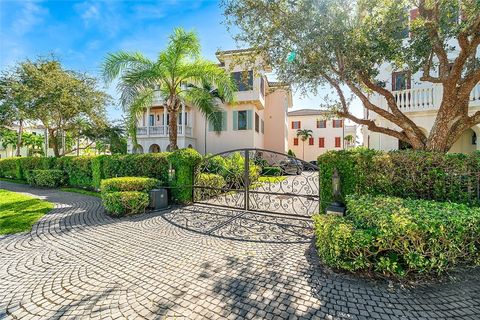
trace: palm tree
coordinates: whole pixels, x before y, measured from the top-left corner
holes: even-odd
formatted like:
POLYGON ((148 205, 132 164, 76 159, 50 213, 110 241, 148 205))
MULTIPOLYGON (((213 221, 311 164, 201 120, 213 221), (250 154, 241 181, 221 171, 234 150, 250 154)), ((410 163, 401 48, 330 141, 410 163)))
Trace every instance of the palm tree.
POLYGON ((313 131, 309 129, 300 129, 298 130, 297 131, 297 138, 298 136, 301 140, 303 144, 303 153, 302 157, 304 161, 305 160, 304 155, 304 145, 306 140, 314 136, 312 136, 313 131))
POLYGON ((205 60, 200 57, 200 44, 196 33, 186 31, 181 28, 176 28, 170 37, 166 49, 160 52, 156 60, 151 60, 140 53, 129 53, 121 51, 107 55, 102 67, 103 75, 108 84, 119 77, 117 88, 121 95, 120 99, 123 110, 127 114, 129 131, 136 145, 136 123, 139 115, 152 104, 155 91, 159 91, 161 95, 165 100, 164 104, 169 114, 169 134, 170 146, 172 150, 177 149, 177 114, 183 104, 195 107, 209 119, 215 122, 222 121, 216 114, 220 109, 210 91, 204 88, 213 85, 227 103, 233 102, 236 87, 229 73, 213 62, 205 60))

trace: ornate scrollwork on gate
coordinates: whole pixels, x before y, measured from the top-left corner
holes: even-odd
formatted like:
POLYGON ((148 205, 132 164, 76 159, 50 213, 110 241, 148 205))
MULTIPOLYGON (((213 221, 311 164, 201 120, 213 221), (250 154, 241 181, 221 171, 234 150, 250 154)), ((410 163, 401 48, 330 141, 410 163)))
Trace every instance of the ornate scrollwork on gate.
POLYGON ((197 168, 194 181, 194 201, 209 204, 248 210, 302 216, 309 216, 319 211, 319 185, 318 168, 315 164, 309 163, 288 155, 261 149, 242 149, 225 152, 205 158, 197 168))

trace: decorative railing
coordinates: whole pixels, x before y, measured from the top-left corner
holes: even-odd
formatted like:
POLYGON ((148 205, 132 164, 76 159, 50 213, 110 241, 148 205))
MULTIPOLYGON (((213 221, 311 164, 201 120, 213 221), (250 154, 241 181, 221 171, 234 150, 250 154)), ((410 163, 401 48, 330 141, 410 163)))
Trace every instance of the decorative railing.
MULTIPOLYGON (((169 132, 169 128, 170 127, 162 125, 164 126, 150 126, 147 131, 147 127, 137 127, 137 136, 149 136, 147 135, 154 136, 168 136, 169 132)), ((185 134, 183 131, 183 126, 178 124, 177 129, 177 135, 184 135, 191 136, 192 134, 192 127, 188 126, 185 126, 185 134)))
MULTIPOLYGON (((417 88, 398 91, 393 91, 392 93, 399 109, 404 112, 413 111, 422 111, 439 109, 443 93, 443 87, 439 85, 435 85, 431 87, 417 88)), ((480 106, 480 84, 475 86, 470 95, 470 106, 480 106)), ((388 110, 388 106, 385 99, 382 98, 383 106, 388 110)))
POLYGON ((399 109, 403 111, 414 111, 429 110, 434 108, 434 97, 435 91, 433 87, 428 88, 422 88, 410 89, 399 91, 393 91, 392 93, 399 109))

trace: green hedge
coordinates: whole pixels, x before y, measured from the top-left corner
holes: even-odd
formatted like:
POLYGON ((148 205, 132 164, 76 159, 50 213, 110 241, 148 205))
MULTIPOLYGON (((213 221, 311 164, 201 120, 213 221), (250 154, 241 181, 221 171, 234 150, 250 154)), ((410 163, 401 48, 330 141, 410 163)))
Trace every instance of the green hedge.
POLYGON ((417 151, 403 151, 383 152, 360 148, 346 151, 334 151, 328 152, 318 157, 320 181, 320 191, 321 203, 323 210, 332 200, 332 179, 333 169, 337 168, 341 177, 342 195, 344 199, 346 195, 355 193, 385 195, 444 201, 451 201, 472 204, 479 204, 475 196, 480 172, 480 153, 475 153, 470 155, 462 154, 447 154, 417 151))
POLYGON ((172 197, 176 202, 183 203, 188 203, 192 201, 192 190, 195 167, 199 164, 202 158, 200 154, 195 150, 191 148, 187 148, 185 149, 180 149, 175 151, 169 155, 168 159, 172 165, 174 172, 173 178, 170 182, 170 186, 172 187, 172 197))
POLYGON ((262 175, 265 176, 280 176, 282 175, 282 171, 281 168, 277 167, 263 167, 262 170, 262 175))
POLYGON ((473 208, 463 204, 423 200, 404 199, 393 197, 365 195, 348 195, 346 199, 348 211, 345 217, 330 215, 315 215, 314 222, 317 248, 320 256, 324 262, 333 267, 353 271, 357 270, 372 271, 396 277, 402 277, 412 274, 442 273, 460 264, 480 265, 480 208, 473 208))
POLYGON ((27 180, 27 172, 34 170, 41 170, 52 169, 54 158, 44 157, 14 157, 10 158, 0 159, 0 177, 7 178, 22 180, 27 180))
POLYGON ((0 159, 0 177, 4 178, 17 179, 22 179, 21 176, 19 161, 17 160, 20 158, 7 158, 3 159, 0 159))
POLYGON ((92 163, 96 156, 80 156, 76 157, 66 157, 58 158, 56 162, 56 167, 64 170, 68 177, 68 185, 74 187, 89 188, 93 188, 93 180, 92 163))
POLYGON ((195 194, 194 196, 197 201, 201 200, 205 200, 215 196, 221 194, 222 190, 218 190, 226 185, 225 179, 221 175, 210 173, 200 173, 196 176, 196 180, 195 182, 196 186, 204 187, 219 188, 216 189, 200 188, 195 189, 195 194))
POLYGON ((30 185, 35 186, 48 187, 53 188, 61 186, 65 184, 66 177, 64 171, 62 170, 48 169, 50 170, 33 170, 26 172, 27 181, 30 185))
POLYGON ((113 216, 120 216, 132 214, 136 214, 143 213, 149 204, 149 198, 148 194, 144 192, 134 191, 124 191, 120 192, 111 192, 102 194, 102 200, 104 207, 109 214, 113 216))
POLYGON ((158 179, 142 177, 121 177, 115 178, 105 179, 101 181, 101 185, 100 189, 102 193, 114 192, 123 191, 133 191, 148 192, 153 189, 157 188, 160 184, 160 181, 158 179))
POLYGON ((169 166, 168 157, 169 153, 161 153, 139 154, 99 156, 92 161, 92 182, 95 188, 99 188, 101 180, 116 177, 133 176, 142 177, 147 177, 159 179, 163 185, 168 185, 168 172, 169 166))

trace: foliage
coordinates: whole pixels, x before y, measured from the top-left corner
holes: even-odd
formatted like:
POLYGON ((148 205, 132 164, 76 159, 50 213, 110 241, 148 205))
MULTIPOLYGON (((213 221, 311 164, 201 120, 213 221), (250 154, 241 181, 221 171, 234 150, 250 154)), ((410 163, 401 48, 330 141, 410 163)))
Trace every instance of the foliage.
POLYGON ((57 167, 65 171, 65 172, 68 177, 68 186, 79 187, 92 188, 93 184, 92 163, 94 157, 90 156, 78 156, 76 157, 63 157, 57 160, 56 163, 57 167))
POLYGON ((170 37, 166 48, 158 54, 156 60, 151 60, 140 53, 117 52, 109 54, 105 59, 102 69, 106 82, 110 82, 119 77, 118 86, 121 97, 121 104, 129 119, 129 130, 135 144, 136 142, 136 126, 138 115, 143 113, 145 109, 151 106, 155 93, 159 93, 164 100, 170 119, 170 146, 171 150, 177 149, 177 115, 183 103, 195 107, 208 118, 217 122, 222 120, 215 115, 218 110, 217 99, 209 88, 214 87, 219 96, 226 102, 232 102, 235 90, 235 85, 227 72, 215 63, 200 58, 200 44, 196 33, 186 31, 180 28, 176 28, 170 37))
POLYGON ((392 197, 364 195, 349 195, 347 199, 348 214, 344 217, 325 215, 316 215, 315 220, 316 245, 320 256, 328 265, 352 271, 357 270, 375 271, 390 276, 403 277, 411 273, 422 274, 434 273, 439 274, 461 264, 480 265, 480 241, 478 237, 480 230, 480 208, 472 208, 465 205, 446 202, 404 199, 392 197))
POLYGON ((261 172, 262 176, 280 176, 282 173, 282 171, 280 167, 263 167, 261 172))
POLYGON ((10 234, 20 232, 29 231, 34 223, 53 208, 53 204, 45 201, 21 194, 0 189, 0 234, 10 234))
POLYGON ((215 189, 208 189, 200 188, 196 189, 195 196, 195 200, 204 200, 218 195, 222 193, 222 191, 217 189, 225 188, 226 183, 224 178, 220 175, 211 173, 200 173, 196 176, 196 180, 195 182, 196 186, 202 187, 217 188, 215 189))
POLYGON ((26 178, 28 183, 33 186, 48 187, 53 188, 58 187, 64 184, 66 179, 65 174, 62 170, 50 169, 45 170, 31 170, 26 173, 26 178))
POLYGON ((159 179, 164 186, 168 183, 168 171, 169 167, 168 158, 168 153, 137 154, 102 156, 96 157, 92 164, 94 186, 98 188, 101 179, 129 176, 146 177, 159 179))
POLYGON ((194 172, 195 168, 202 158, 200 154, 195 150, 191 148, 186 148, 177 150, 170 154, 168 158, 175 172, 173 178, 170 182, 170 186, 172 187, 172 198, 180 203, 187 203, 192 201, 192 190, 193 182, 194 172))
POLYGON ((126 215, 143 213, 149 204, 149 197, 147 193, 136 191, 123 191, 121 192, 116 192, 102 193, 102 199, 103 205, 106 210, 110 215, 119 217, 120 216, 126 215))
MULTIPOLYGON (((39 155, 43 155, 43 149, 44 139, 42 135, 38 135, 27 132, 23 132, 22 135, 21 142, 22 146, 28 147, 28 154, 31 155, 37 154, 39 155)), ((18 136, 19 135, 17 131, 6 128, 0 128, 0 142, 3 148, 8 148, 9 145, 16 148, 19 141, 18 136)), ((13 150, 12 155, 13 157, 13 150)))
POLYGON ((294 154, 293 150, 289 149, 287 154, 290 156, 295 157, 296 157, 295 152, 294 154))
POLYGON ((301 1, 281 0, 273 1, 223 0, 222 4, 228 25, 237 33, 236 40, 248 44, 252 51, 265 58, 265 63, 273 66, 280 81, 294 84, 306 91, 316 92, 328 85, 337 96, 334 100, 326 96, 326 106, 341 116, 368 127, 369 130, 393 136, 412 145, 416 149, 446 152, 465 130, 480 122, 480 113, 469 114, 469 94, 480 79, 480 65, 477 52, 480 41, 480 2, 476 0, 411 1, 407 0, 307 0, 301 1), (392 93, 384 84, 391 81, 379 72, 386 66, 398 71, 407 70, 414 74, 418 71, 421 81, 443 87, 443 96, 435 122, 429 135, 425 135, 420 128, 403 113, 392 93), (385 126, 370 119, 357 118, 351 111, 351 92, 362 102, 363 106, 387 120, 385 126), (416 18, 410 21, 408 9, 413 9, 419 6, 416 18), (380 106, 377 101, 386 101, 389 107, 380 106))
POLYGON ((51 169, 53 165, 53 158, 45 157, 18 157, 20 158, 15 158, 17 163, 17 178, 20 179, 26 180, 27 172, 34 170, 44 170, 51 169))
MULTIPOLYGON (((22 85, 27 93, 23 98, 28 106, 29 119, 39 121, 47 128, 51 145, 57 157, 71 150, 67 150, 62 141, 64 133, 68 133, 70 138, 81 137, 86 130, 92 132, 91 128, 97 130, 105 126, 105 106, 109 100, 108 95, 98 90, 96 80, 84 74, 64 70, 59 62, 53 59, 39 59, 35 61, 28 60, 20 63, 10 76, 21 79, 22 85), (60 155, 60 148, 64 149, 60 155)), ((11 90, 11 84, 6 84, 6 90, 11 90)))
POLYGON ((333 169, 337 167, 341 180, 341 191, 343 199, 346 195, 355 193, 368 194, 381 194, 394 196, 459 202, 477 205, 479 204, 474 191, 478 184, 478 176, 480 172, 480 153, 468 155, 464 154, 448 154, 409 150, 388 152, 388 153, 361 148, 356 148, 346 151, 334 151, 328 152, 318 157, 321 204, 323 209, 332 202, 332 181, 333 169))
POLYGON ((23 178, 21 174, 19 162, 18 159, 20 158, 3 158, 5 159, 0 159, 0 177, 7 178, 15 179, 19 179, 19 180, 23 178))
POLYGON ((159 179, 140 177, 120 177, 116 178, 105 179, 101 181, 101 185, 100 189, 102 193, 114 192, 123 191, 133 191, 148 192, 153 189, 157 188, 160 184, 159 179))

